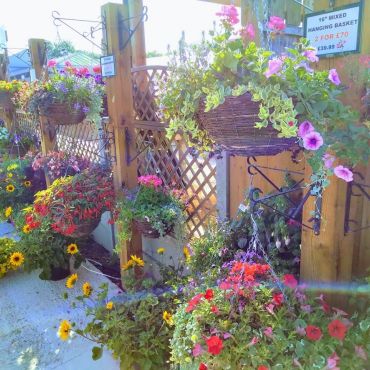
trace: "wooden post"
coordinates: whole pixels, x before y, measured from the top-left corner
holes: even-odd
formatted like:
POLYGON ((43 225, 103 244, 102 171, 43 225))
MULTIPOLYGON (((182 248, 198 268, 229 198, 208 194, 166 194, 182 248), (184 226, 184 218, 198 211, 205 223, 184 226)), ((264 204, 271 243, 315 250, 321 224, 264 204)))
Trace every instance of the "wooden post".
MULTIPOLYGON (((36 78, 40 79, 45 77, 47 72, 44 68, 46 61, 46 44, 45 40, 41 39, 29 39, 29 48, 32 65, 35 71, 36 78)), ((46 155, 48 152, 56 150, 56 133, 54 125, 49 124, 46 118, 42 116, 39 117, 40 124, 41 148, 41 152, 46 155)), ((47 177, 47 185, 50 185, 50 181, 47 177)))
MULTIPOLYGON (((324 193, 322 205, 322 224, 320 235, 316 236, 310 230, 303 230, 302 235, 301 278, 306 281, 334 282, 343 281, 350 281, 354 273, 363 274, 370 265, 369 238, 370 229, 364 230, 359 234, 351 233, 344 235, 344 216, 347 185, 344 181, 332 176, 330 186, 324 193)), ((329 58, 323 58, 320 62, 320 68, 330 69, 335 67, 339 73, 344 84, 352 88, 344 94, 342 101, 346 104, 350 104, 355 109, 359 109, 361 92, 359 69, 355 67, 358 63, 359 55, 370 54, 370 45, 366 36, 370 33, 370 23, 366 21, 370 18, 370 1, 363 1, 362 29, 360 54, 354 54, 329 58)), ((351 218, 359 222, 358 227, 364 226, 364 219, 369 219, 369 207, 363 197, 352 197, 351 218)), ((315 11, 327 10, 328 0, 317 0, 315 4, 315 11)), ((311 201, 304 207, 304 217, 309 219, 313 208, 313 202, 311 201)), ((351 0, 336 0, 335 6, 339 7, 353 3, 351 0)), ((364 175, 365 179, 369 179, 369 166, 366 173, 366 169, 360 169, 364 175)), ((306 180, 309 181, 309 174, 307 170, 306 180)), ((339 303, 338 298, 334 302, 339 303)))
POLYGON ((133 66, 139 66, 146 65, 146 50, 145 43, 144 20, 146 19, 141 19, 143 12, 143 0, 129 0, 128 3, 129 8, 130 26, 131 30, 135 30, 131 40, 132 50, 132 62, 133 66))
MULTIPOLYGON (((114 131, 116 161, 113 166, 114 184, 117 194, 122 196, 122 187, 128 188, 132 188, 137 185, 137 170, 135 161, 130 162, 130 159, 135 156, 136 150, 135 140, 136 136, 135 129, 133 123, 133 107, 132 84, 131 76, 132 58, 131 46, 129 38, 129 12, 128 1, 124 0, 123 5, 119 4, 108 3, 101 8, 102 19, 105 19, 105 29, 103 32, 104 37, 103 41, 106 46, 106 51, 107 55, 114 55, 115 59, 116 75, 106 79, 106 90, 107 96, 109 117, 114 131)), ((133 228, 133 235, 131 241, 121 246, 121 252, 120 259, 122 264, 126 263, 129 257, 134 254, 138 256, 142 255, 141 235, 133 228)))

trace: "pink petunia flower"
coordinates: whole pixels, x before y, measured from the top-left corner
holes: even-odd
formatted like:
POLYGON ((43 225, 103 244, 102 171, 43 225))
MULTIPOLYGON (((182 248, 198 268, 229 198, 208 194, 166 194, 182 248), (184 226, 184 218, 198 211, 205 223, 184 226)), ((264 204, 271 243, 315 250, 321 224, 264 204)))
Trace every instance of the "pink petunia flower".
POLYGON ((270 17, 269 21, 267 25, 270 30, 274 32, 278 32, 283 31, 286 27, 285 20, 277 16, 270 16, 270 17))
POLYGON ((302 138, 308 134, 309 133, 314 131, 315 130, 314 127, 310 121, 306 120, 307 121, 303 121, 299 126, 298 131, 298 136, 302 138))
POLYGON ((266 337, 271 338, 273 338, 273 332, 272 327, 266 327, 266 328, 263 333, 264 333, 266 337))
POLYGON ((238 23, 239 23, 238 12, 237 8, 233 5, 228 6, 226 5, 225 5, 221 7, 221 11, 216 13, 216 16, 219 16, 225 18, 225 20, 234 25, 238 23))
POLYGON ((241 29, 240 31, 240 35, 243 37, 247 38, 251 40, 254 40, 255 36, 255 29, 252 23, 249 23, 246 27, 241 29))
POLYGON ((249 342, 247 346, 249 347, 254 345, 258 343, 259 341, 258 337, 253 337, 251 341, 249 342))
POLYGON ((324 142, 322 137, 318 132, 314 131, 312 131, 303 137, 303 145, 305 149, 309 150, 313 150, 313 151, 317 150, 322 146, 324 142))
POLYGON ((327 364, 326 369, 335 370, 340 370, 340 368, 336 366, 340 364, 339 363, 340 359, 336 353, 337 352, 333 352, 331 356, 327 359, 327 364))
POLYGON ((325 153, 323 157, 323 159, 325 167, 329 169, 332 168, 334 161, 335 163, 336 157, 328 153, 325 153))
POLYGON ((283 281, 284 285, 285 285, 290 288, 293 289, 297 287, 298 283, 294 275, 290 274, 285 274, 283 277, 283 281))
POLYGON ((361 346, 355 345, 355 352, 357 356, 365 361, 369 360, 368 359, 368 357, 363 347, 361 346))
POLYGON ((272 58, 274 59, 269 60, 268 64, 268 68, 264 74, 266 77, 267 78, 271 77, 271 76, 280 72, 283 66, 283 62, 281 59, 277 58, 272 58))
POLYGON ((349 182, 353 181, 353 173, 347 168, 341 165, 334 167, 334 173, 338 178, 342 179, 347 182, 349 182))
POLYGON ((193 356, 196 357, 200 356, 204 353, 204 349, 202 347, 200 343, 196 343, 194 346, 193 350, 192 351, 193 356))
POLYGON ((319 57, 316 55, 317 51, 316 49, 311 50, 311 49, 309 50, 305 50, 302 55, 306 57, 310 62, 317 62, 319 61, 319 57))
POLYGON ((336 85, 340 85, 341 83, 341 81, 337 72, 336 69, 332 69, 329 71, 329 75, 328 78, 332 83, 336 85))
POLYGON ((47 64, 47 67, 50 68, 55 67, 57 63, 55 60, 49 60, 47 64))

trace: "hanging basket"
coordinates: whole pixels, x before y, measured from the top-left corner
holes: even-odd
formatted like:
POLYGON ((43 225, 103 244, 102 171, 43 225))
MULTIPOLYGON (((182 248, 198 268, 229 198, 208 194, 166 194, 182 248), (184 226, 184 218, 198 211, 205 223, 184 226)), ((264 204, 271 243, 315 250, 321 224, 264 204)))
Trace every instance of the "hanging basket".
POLYGON ((77 229, 71 234, 69 236, 73 238, 83 238, 87 237, 93 232, 100 222, 100 218, 97 219, 89 220, 88 220, 84 222, 77 225, 77 229))
POLYGON ((278 132, 270 124, 268 127, 259 129, 255 127, 256 122, 260 121, 258 116, 260 103, 251 100, 251 94, 247 93, 237 97, 230 96, 225 98, 225 102, 216 108, 204 113, 204 102, 201 102, 197 117, 198 121, 202 127, 221 149, 235 155, 252 156, 272 156, 284 151, 296 148, 296 138, 280 138, 277 136, 278 132))
POLYGON ((14 105, 11 99, 11 95, 10 92, 6 91, 0 91, 0 106, 6 110, 12 110, 14 107, 14 105))
POLYGON ((86 115, 81 110, 77 110, 71 109, 69 105, 65 103, 60 103, 54 102, 46 108, 40 108, 40 115, 44 116, 51 124, 58 125, 70 125, 77 124, 81 122, 85 119, 86 115))
MULTIPOLYGON (((153 239, 156 239, 161 237, 160 233, 157 230, 153 228, 149 222, 142 220, 133 220, 134 224, 136 228, 142 235, 142 236, 153 239)), ((169 227, 162 236, 165 236, 171 233, 173 227, 169 227)))

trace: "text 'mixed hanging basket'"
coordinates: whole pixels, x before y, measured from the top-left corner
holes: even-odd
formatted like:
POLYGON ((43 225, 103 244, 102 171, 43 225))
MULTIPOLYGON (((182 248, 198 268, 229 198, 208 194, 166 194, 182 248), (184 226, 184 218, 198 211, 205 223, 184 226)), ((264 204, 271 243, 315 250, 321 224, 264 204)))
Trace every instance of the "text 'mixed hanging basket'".
POLYGON ((247 156, 269 156, 278 154, 278 153, 296 148, 296 138, 278 138, 278 132, 270 125, 265 128, 260 129, 255 127, 256 122, 260 121, 258 116, 259 110, 259 102, 255 102, 251 100, 251 94, 247 93, 237 97, 230 96, 225 98, 225 102, 216 108, 204 113, 204 102, 201 103, 197 116, 198 121, 212 139, 219 145, 221 149, 225 150, 232 154, 247 156))
POLYGON ((79 110, 72 109, 67 105, 69 104, 63 103, 54 102, 46 108, 40 108, 40 115, 46 117, 49 123, 57 125, 70 125, 77 124, 81 122, 85 119, 86 115, 83 111, 79 110))

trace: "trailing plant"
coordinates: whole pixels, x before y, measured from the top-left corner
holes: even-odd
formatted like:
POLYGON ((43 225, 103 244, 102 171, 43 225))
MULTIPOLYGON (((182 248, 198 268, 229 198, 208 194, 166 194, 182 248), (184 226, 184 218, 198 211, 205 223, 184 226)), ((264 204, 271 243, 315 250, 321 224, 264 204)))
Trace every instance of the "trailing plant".
POLYGON ((139 186, 133 192, 129 192, 126 197, 118 204, 119 214, 117 222, 120 226, 119 239, 123 241, 131 239, 131 225, 133 221, 144 222, 149 223, 152 228, 160 234, 160 236, 164 236, 170 232, 174 232, 175 237, 181 240, 183 237, 183 231, 185 219, 184 213, 186 205, 186 198, 183 192, 163 186, 162 180, 154 175, 147 175, 138 178, 139 186))
POLYGON ((85 170, 75 175, 56 179, 46 190, 36 193, 34 202, 33 213, 33 217, 40 222, 46 217, 51 220, 51 225, 52 230, 65 236, 71 235, 77 230, 80 225, 99 220, 103 212, 108 211, 113 211, 115 207, 115 195, 110 174, 97 167, 85 170))
POLYGON ((90 161, 84 158, 65 152, 61 151, 61 152, 52 151, 45 155, 38 153, 35 157, 32 164, 32 168, 36 171, 36 170, 43 169, 50 180, 53 181, 58 178, 68 176, 73 176, 81 171, 87 169, 91 165, 90 161))
MULTIPOLYGON (((211 39, 196 45, 186 45, 179 55, 175 54, 169 66, 169 77, 163 82, 160 100, 164 116, 169 122, 167 133, 169 138, 181 131, 189 144, 202 151, 208 151, 217 149, 205 130, 201 127, 197 119, 197 114, 203 101, 205 111, 211 110, 224 103, 227 96, 239 96, 249 92, 253 101, 260 103, 259 120, 255 127, 262 129, 270 125, 275 129, 280 137, 295 138, 297 142, 304 150, 307 161, 312 168, 312 194, 320 196, 323 188, 329 185, 328 176, 333 174, 346 181, 352 181, 353 176, 350 169, 359 163, 367 161, 370 153, 368 142, 370 137, 368 127, 358 122, 358 114, 342 103, 339 98, 344 89, 336 70, 312 70, 311 65, 319 60, 315 50, 305 39, 301 39, 293 48, 289 48, 281 55, 276 55, 272 52, 256 46, 253 40, 255 31, 251 24, 239 30, 235 29, 237 14, 236 7, 226 7, 218 14, 221 18, 219 27, 210 33, 211 39), (344 164, 334 164, 336 160, 344 164)), ((268 26, 273 32, 281 32, 284 27, 284 21, 278 17, 271 17, 268 26)))
POLYGON ((19 268, 23 265, 24 261, 24 256, 18 248, 17 242, 15 240, 8 238, 0 238, 0 278, 4 277, 7 272, 15 270, 19 268))

